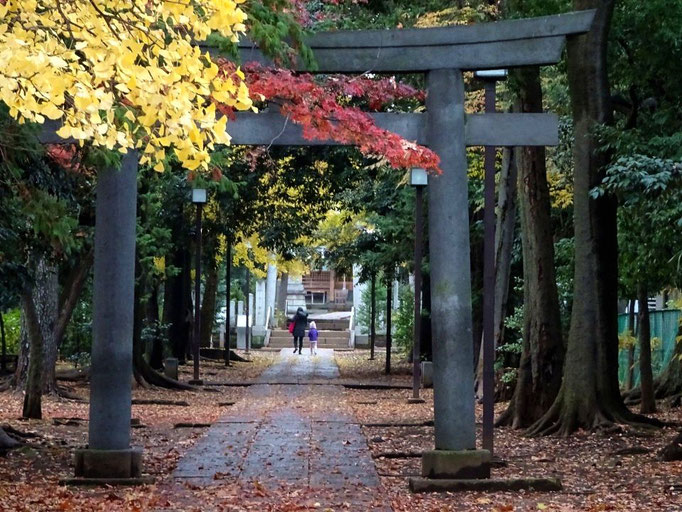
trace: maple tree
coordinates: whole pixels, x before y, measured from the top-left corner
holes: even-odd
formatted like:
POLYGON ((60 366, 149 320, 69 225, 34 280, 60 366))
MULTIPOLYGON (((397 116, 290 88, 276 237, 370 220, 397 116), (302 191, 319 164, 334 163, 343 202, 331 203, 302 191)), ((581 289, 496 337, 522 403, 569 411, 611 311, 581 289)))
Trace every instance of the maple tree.
MULTIPOLYGON (((287 69, 267 67, 248 62, 244 67, 244 78, 252 97, 259 97, 277 104, 282 114, 293 122, 302 126, 304 138, 311 140, 332 140, 342 144, 356 146, 360 152, 367 156, 380 158, 395 168, 421 167, 438 172, 439 158, 433 151, 376 126, 370 115, 351 102, 364 102, 370 111, 379 111, 402 101, 411 101, 413 106, 424 102, 425 92, 399 82, 393 77, 384 78, 350 77, 343 75, 329 75, 319 78, 307 73, 295 73, 287 69)), ((218 59, 219 64, 228 76, 235 71, 234 63, 224 59, 218 59)), ((227 115, 232 115, 235 109, 229 105, 221 105, 218 109, 227 115)))

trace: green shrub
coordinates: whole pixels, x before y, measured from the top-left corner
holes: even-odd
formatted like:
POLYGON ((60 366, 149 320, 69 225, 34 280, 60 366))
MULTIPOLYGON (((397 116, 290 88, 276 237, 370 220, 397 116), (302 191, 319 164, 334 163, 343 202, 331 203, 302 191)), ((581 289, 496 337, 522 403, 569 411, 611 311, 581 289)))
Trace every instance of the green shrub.
MULTIPOLYGON (((371 319, 370 311, 371 297, 371 286, 367 285, 362 293, 362 302, 357 313, 358 324, 362 326, 362 334, 369 334, 371 319)), ((377 277, 376 290, 376 332, 385 331, 385 306, 387 298, 386 296, 387 292, 385 285, 381 284, 377 277)))
POLYGON ((393 339, 404 354, 411 353, 413 344, 414 324, 414 293, 410 286, 401 286, 399 293, 399 307, 395 317, 395 330, 393 339))
POLYGON ((21 314, 20 309, 17 308, 2 314, 3 318, 6 342, 7 346, 6 347, 8 354, 17 354, 19 349, 21 332, 21 314))

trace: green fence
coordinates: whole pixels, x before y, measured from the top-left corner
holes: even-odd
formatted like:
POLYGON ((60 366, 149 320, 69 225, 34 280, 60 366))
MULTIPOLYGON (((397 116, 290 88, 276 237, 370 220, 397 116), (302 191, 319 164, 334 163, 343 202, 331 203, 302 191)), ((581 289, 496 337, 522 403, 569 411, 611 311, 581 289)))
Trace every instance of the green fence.
MULTIPOLYGON (((652 366, 654 378, 663 370, 675 351, 676 340, 680 318, 682 314, 681 310, 670 310, 654 311, 650 312, 651 337, 660 339, 661 341, 658 345, 652 348, 652 366)), ((628 369, 628 350, 624 349, 619 352, 619 378, 621 385, 625 381, 628 369)), ((639 349, 637 345, 635 349, 634 381, 633 385, 638 385, 639 381, 639 370, 638 366, 639 354, 639 349)), ((623 333, 627 330, 628 318, 628 314, 620 314, 618 320, 619 333, 623 333)), ((637 315, 635 315, 635 333, 637 328, 637 315)))

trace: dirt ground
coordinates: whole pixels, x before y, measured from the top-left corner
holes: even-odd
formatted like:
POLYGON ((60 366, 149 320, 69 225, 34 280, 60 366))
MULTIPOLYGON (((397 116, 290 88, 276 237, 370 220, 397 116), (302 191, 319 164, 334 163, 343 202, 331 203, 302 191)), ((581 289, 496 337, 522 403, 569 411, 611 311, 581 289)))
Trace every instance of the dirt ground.
MULTIPOLYGON (((334 407, 353 415, 361 427, 372 453, 383 490, 376 500, 396 511, 574 511, 671 511, 682 510, 682 462, 658 462, 656 453, 674 436, 676 429, 668 428, 646 432, 625 428, 604 432, 580 432, 569 438, 528 438, 509 428, 495 429, 496 453, 507 465, 493 470, 494 477, 559 477, 565 490, 554 493, 472 493, 411 495, 407 487, 407 477, 420 474, 420 452, 432 448, 434 428, 427 423, 433 419, 432 390, 422 390, 425 404, 408 405, 409 389, 345 389, 334 407)), ((145 472, 155 477, 154 485, 95 489, 60 486, 59 480, 73 476, 72 451, 87 442, 87 385, 80 383, 70 389, 83 401, 45 397, 42 420, 19 420, 22 396, 12 392, 0 393, 0 423, 33 436, 26 439, 27 445, 0 458, 0 511, 97 510, 111 511, 184 510, 271 510, 276 511, 327 510, 323 496, 316 496, 312 490, 283 485, 279 492, 266 491, 257 480, 245 487, 228 483, 210 488, 185 488, 181 501, 168 480, 180 457, 206 432, 206 427, 174 428, 179 423, 209 424, 228 414, 245 393, 245 386, 207 386, 198 392, 135 388, 133 398, 184 401, 187 405, 133 405, 133 417, 140 421, 132 430, 133 445, 143 446, 145 472)), ((409 363, 395 359, 395 375, 383 377, 383 353, 371 362, 366 351, 335 354, 342 379, 357 378, 363 382, 410 383, 409 363)), ((204 381, 244 383, 252 380, 274 361, 277 354, 253 351, 250 363, 240 363, 227 370, 221 362, 201 362, 204 381)), ((656 416, 665 421, 682 423, 682 408, 668 409, 660 402, 661 412, 656 416)), ((182 368, 181 380, 188 380, 192 367, 182 368)), ((497 404, 500 413, 506 404, 497 404)), ((313 404, 323 410, 326 404, 313 404)))

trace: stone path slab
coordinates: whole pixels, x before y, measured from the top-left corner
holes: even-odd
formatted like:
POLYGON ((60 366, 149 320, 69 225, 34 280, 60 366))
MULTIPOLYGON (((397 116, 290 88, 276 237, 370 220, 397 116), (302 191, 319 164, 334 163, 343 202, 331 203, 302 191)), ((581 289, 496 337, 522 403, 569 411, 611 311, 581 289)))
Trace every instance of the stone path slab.
POLYGON ((342 404, 342 388, 334 383, 340 374, 333 358, 333 350, 318 349, 318 356, 292 354, 291 349, 283 349, 277 361, 260 376, 259 383, 250 387, 243 399, 232 407, 180 461, 174 475, 177 480, 203 486, 220 486, 227 482, 244 484, 256 482, 268 489, 276 489, 284 485, 299 485, 337 499, 338 503, 353 504, 353 510, 391 510, 386 507, 371 506, 379 492, 380 482, 364 436, 342 404), (320 386, 320 380, 329 384, 320 386))

